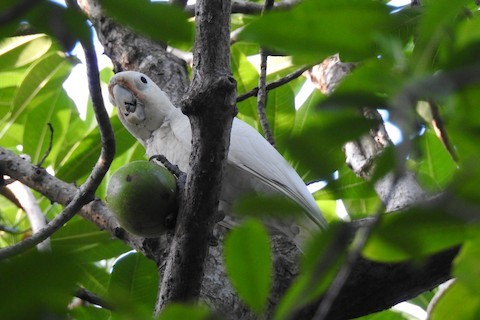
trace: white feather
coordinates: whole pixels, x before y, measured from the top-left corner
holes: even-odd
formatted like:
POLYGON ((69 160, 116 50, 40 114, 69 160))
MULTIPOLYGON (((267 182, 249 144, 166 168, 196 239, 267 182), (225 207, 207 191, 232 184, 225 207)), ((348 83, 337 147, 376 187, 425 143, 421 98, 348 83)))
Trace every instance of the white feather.
MULTIPOLYGON (((220 209, 229 214, 232 205, 242 194, 254 192, 273 194, 282 194, 301 205, 307 214, 311 226, 326 227, 326 222, 314 199, 299 176, 283 157, 252 127, 238 119, 234 119, 231 134, 230 146, 222 190, 220 198, 220 209)), ((119 108, 119 117, 127 129, 145 146, 148 156, 162 154, 172 163, 176 164, 183 172, 188 172, 191 147, 191 130, 188 118, 178 109, 173 106, 165 94, 147 76, 137 72, 129 71, 116 74, 110 81, 109 88, 111 101, 119 108), (144 114, 145 122, 138 123, 138 118, 144 114), (126 110, 128 104, 131 111, 135 109, 133 113, 126 110)), ((279 223, 277 229, 289 235, 297 233, 283 223, 279 223)))

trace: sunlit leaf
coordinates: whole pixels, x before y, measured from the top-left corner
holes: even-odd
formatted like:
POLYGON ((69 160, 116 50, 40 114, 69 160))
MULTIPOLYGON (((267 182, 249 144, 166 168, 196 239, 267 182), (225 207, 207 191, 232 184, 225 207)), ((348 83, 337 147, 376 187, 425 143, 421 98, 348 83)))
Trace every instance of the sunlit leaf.
POLYGON ((461 250, 459 254, 455 260, 455 264, 453 272, 454 276, 473 292, 480 293, 480 251, 479 240, 478 235, 477 237, 467 242, 463 245, 461 250))
POLYGON ((288 84, 274 90, 268 91, 266 110, 269 126, 275 140, 278 151, 282 153, 285 148, 285 143, 289 138, 295 122, 295 107, 294 103, 295 97, 291 88, 288 84))
MULTIPOLYGON (((90 132, 80 141, 76 144, 70 147, 71 149, 67 155, 58 166, 60 167, 57 173, 58 177, 66 181, 74 181, 84 179, 91 170, 96 162, 101 150, 101 145, 100 134, 97 127, 90 132)), ((136 141, 121 123, 116 115, 110 119, 112 124, 117 146, 116 151, 116 156, 120 156, 122 154, 135 144, 136 141)))
POLYGON ((247 305, 259 315, 265 310, 268 297, 270 292, 272 267, 269 238, 266 230, 261 223, 255 220, 248 220, 239 227, 232 230, 226 238, 224 251, 226 268, 229 278, 238 294, 247 305))
POLYGON ((451 285, 450 285, 434 305, 429 315, 429 320, 468 319, 477 319, 480 314, 480 297, 477 292, 473 292, 461 281, 456 281, 451 285))
POLYGON ((454 174, 457 170, 457 166, 445 147, 432 130, 427 130, 419 139, 420 146, 422 154, 422 157, 418 166, 419 180, 423 183, 421 184, 429 190, 440 190, 446 186, 451 180, 454 174))
POLYGON ((153 310, 157 294, 158 284, 158 271, 153 261, 149 260, 140 253, 131 252, 120 257, 115 263, 112 272, 108 292, 109 297, 117 310, 121 313, 127 313, 137 309, 140 312, 150 312, 153 310))
POLYGON ((0 71, 9 70, 24 66, 40 58, 51 48, 52 42, 50 38, 43 34, 34 34, 32 35, 22 36, 7 38, 3 39, 0 43, 0 71))
MULTIPOLYGON (((24 78, 18 89, 12 102, 12 114, 8 119, 4 119, 0 124, 1 128, 0 133, 0 138, 5 135, 10 128, 24 113, 29 106, 30 102, 46 87, 55 86, 60 86, 71 70, 71 65, 61 53, 50 53, 35 63, 28 69, 24 78)), ((44 93, 48 94, 47 88, 44 93)))

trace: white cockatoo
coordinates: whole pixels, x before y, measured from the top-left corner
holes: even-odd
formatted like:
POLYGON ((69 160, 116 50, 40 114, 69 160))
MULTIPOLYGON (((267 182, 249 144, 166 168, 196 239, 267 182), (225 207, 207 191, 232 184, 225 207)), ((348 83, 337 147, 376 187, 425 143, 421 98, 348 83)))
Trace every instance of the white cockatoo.
MULTIPOLYGON (((219 210, 226 215, 225 223, 231 226, 232 220, 231 208, 235 200, 247 193, 262 193, 272 195, 284 195, 299 204, 304 210, 308 219, 302 219, 293 223, 268 221, 268 226, 274 231, 279 231, 294 239, 297 245, 307 236, 302 229, 312 230, 326 227, 326 222, 313 197, 308 190, 304 182, 284 158, 253 128, 239 119, 235 118, 232 125, 230 145, 220 198, 219 210)), ((118 72, 109 82, 109 97, 112 104, 118 107, 118 115, 121 121, 128 131, 144 146, 149 157, 160 154, 166 157, 171 163, 175 164, 184 172, 188 172, 191 149, 191 129, 189 119, 180 109, 175 107, 164 92, 146 75, 138 72, 130 71, 118 72)))

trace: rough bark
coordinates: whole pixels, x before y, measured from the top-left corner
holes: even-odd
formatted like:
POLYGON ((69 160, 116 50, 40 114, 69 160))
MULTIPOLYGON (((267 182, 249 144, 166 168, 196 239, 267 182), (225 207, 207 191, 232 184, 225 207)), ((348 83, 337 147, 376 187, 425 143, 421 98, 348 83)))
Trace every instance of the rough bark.
POLYGON ((192 152, 190 158, 190 167, 175 230, 160 289, 156 309, 157 313, 171 301, 196 301, 199 296, 203 277, 205 257, 208 253, 208 245, 217 214, 217 210, 224 170, 230 142, 230 133, 235 110, 235 81, 231 75, 229 42, 230 22, 230 1, 220 0, 204 0, 196 2, 196 37, 193 56, 193 79, 186 98, 182 104, 182 111, 189 117, 192 130, 192 152))

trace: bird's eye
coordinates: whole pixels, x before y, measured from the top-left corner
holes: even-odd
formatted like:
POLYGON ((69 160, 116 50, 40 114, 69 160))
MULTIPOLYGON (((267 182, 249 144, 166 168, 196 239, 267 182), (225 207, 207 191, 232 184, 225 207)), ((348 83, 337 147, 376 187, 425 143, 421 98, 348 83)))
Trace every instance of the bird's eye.
POLYGON ((147 83, 147 79, 145 77, 141 76, 140 81, 141 79, 141 82, 146 84, 147 83))

